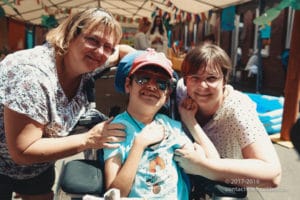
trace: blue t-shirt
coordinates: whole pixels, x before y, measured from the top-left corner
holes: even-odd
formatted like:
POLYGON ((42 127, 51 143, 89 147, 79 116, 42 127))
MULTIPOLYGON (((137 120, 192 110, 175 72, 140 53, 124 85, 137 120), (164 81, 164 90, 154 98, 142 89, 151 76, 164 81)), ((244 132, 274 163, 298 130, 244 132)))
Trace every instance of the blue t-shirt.
MULTIPOLYGON (((182 170, 173 159, 175 149, 182 147, 185 143, 192 143, 182 130, 181 123, 172 119, 165 115, 161 114, 157 114, 154 119, 154 123, 159 123, 165 127, 165 139, 157 145, 153 147, 149 147, 145 150, 139 163, 137 173, 130 192, 128 196, 131 197, 142 197, 152 199, 177 199, 184 200, 189 198, 189 189, 187 181, 187 177, 182 170)), ((113 123, 120 123, 126 125, 126 139, 122 142, 120 147, 116 149, 104 149, 104 160, 116 155, 119 154, 123 164, 128 156, 134 140, 134 137, 141 132, 141 129, 145 127, 145 125, 131 117, 126 111, 114 117, 113 123)))

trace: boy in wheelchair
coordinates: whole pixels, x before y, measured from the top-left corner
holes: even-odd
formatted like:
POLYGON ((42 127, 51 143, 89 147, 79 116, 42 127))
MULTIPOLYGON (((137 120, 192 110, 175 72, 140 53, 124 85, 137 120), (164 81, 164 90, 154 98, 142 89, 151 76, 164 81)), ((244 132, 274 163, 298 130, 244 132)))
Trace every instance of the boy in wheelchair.
MULTIPOLYGON (((179 167, 173 157, 175 149, 185 146, 193 148, 192 143, 183 130, 180 122, 158 112, 168 100, 174 86, 174 74, 171 63, 162 53, 158 53, 151 49, 147 51, 138 53, 131 57, 131 62, 126 62, 124 66, 118 68, 116 80, 116 85, 118 90, 129 94, 129 102, 126 111, 116 116, 111 123, 122 123, 125 127, 126 137, 125 141, 120 143, 120 147, 114 150, 108 149, 103 149, 104 153, 105 167, 105 175, 106 189, 115 188, 119 189, 122 197, 137 197, 165 199, 189 199, 189 183, 187 177, 179 167)), ((218 156, 217 151, 214 149, 215 155, 218 156)))
MULTIPOLYGON (((192 142, 186 135, 183 130, 181 123, 170 118, 166 114, 173 114, 175 111, 168 112, 173 105, 169 103, 165 108, 165 103, 168 101, 176 82, 170 61, 161 54, 151 50, 147 51, 139 51, 129 54, 122 59, 119 65, 116 73, 115 84, 116 89, 120 92, 129 94, 129 102, 126 111, 116 116, 112 123, 123 123, 126 127, 126 139, 118 149, 104 149, 104 155, 102 151, 98 151, 98 162, 96 167, 102 172, 103 168, 103 158, 105 161, 105 178, 101 172, 99 188, 101 189, 95 194, 102 195, 104 191, 113 188, 119 189, 122 197, 126 196, 131 197, 140 197, 166 199, 191 199, 195 197, 190 196, 191 187, 187 176, 173 159, 175 149, 183 147, 185 145, 193 148, 192 142), (105 181, 106 189, 104 189, 104 184, 102 181, 105 181)), ((219 188, 226 189, 225 185, 220 185, 216 182, 205 180, 204 182, 208 184, 211 191, 219 188)), ((219 156, 213 144, 210 150, 216 158, 219 156)))

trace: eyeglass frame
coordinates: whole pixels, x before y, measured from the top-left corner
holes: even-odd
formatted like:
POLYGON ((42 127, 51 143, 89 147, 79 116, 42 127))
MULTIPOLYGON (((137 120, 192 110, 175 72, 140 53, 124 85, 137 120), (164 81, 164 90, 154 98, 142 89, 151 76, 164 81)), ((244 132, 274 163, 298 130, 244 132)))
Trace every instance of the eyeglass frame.
POLYGON ((165 91, 169 89, 169 90, 173 90, 173 84, 174 86, 172 78, 168 79, 169 80, 165 80, 158 78, 157 78, 152 75, 145 73, 143 74, 142 72, 139 76, 139 73, 135 73, 129 77, 130 79, 135 81, 139 86, 143 86, 149 84, 150 81, 153 80, 155 81, 157 89, 158 89, 164 92, 165 91), (140 82, 143 80, 137 80, 142 78, 147 79, 146 82, 140 82), (161 82, 164 82, 165 86, 163 89, 159 84, 163 84, 161 82), (160 83, 157 81, 162 81, 160 82, 160 83))
POLYGON ((186 75, 184 78, 185 82, 189 81, 188 80, 188 78, 190 82, 194 85, 198 83, 202 83, 204 81, 208 87, 212 87, 213 88, 218 86, 218 82, 219 84, 224 78, 224 76, 214 76, 216 75, 201 76, 196 74, 192 74, 190 75, 186 75), (216 78, 213 82, 206 79, 208 79, 209 78, 216 78), (198 80, 192 80, 189 78, 195 78, 198 80), (206 78, 203 78, 204 77, 206 78))
POLYGON ((101 40, 96 37, 97 36, 87 35, 83 35, 83 40, 84 38, 85 43, 88 47, 93 48, 95 50, 101 48, 102 48, 104 54, 108 56, 112 55, 115 51, 115 49, 112 44, 106 43, 102 43, 101 45, 101 40))

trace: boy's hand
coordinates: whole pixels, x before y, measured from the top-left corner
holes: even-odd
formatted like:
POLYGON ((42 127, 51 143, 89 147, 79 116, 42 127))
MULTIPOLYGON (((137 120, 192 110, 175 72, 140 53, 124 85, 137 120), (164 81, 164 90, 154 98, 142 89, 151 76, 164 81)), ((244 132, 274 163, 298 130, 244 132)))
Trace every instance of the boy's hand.
POLYGON ((158 143, 164 139, 165 135, 165 127, 164 129, 163 125, 159 124, 154 121, 153 122, 145 126, 140 134, 136 136, 135 142, 143 146, 144 149, 150 145, 158 143))
POLYGON ((182 101, 179 106, 179 112, 182 120, 184 124, 186 124, 189 128, 189 125, 192 126, 196 123, 197 123, 195 117, 196 113, 198 109, 198 106, 194 100, 189 97, 188 97, 183 100, 182 101))

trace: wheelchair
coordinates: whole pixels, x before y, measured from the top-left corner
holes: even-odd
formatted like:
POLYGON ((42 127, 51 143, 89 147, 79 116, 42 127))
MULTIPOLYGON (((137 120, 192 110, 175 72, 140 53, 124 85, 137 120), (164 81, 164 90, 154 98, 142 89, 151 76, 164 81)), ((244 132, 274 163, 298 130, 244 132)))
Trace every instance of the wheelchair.
MULTIPOLYGON (((85 150, 83 159, 77 159, 63 162, 61 172, 59 175, 57 186, 55 193, 55 200, 64 200, 68 199, 73 200, 82 199, 83 195, 103 196, 105 191, 104 190, 105 186, 104 175, 103 173, 104 169, 103 150, 94 150, 86 151, 85 150)), ((74 129, 70 134, 76 134, 81 133, 89 129, 98 123, 108 119, 109 117, 114 116, 125 110, 127 103, 127 99, 117 97, 118 100, 117 105, 106 106, 112 102, 112 98, 108 91, 102 91, 104 94, 102 98, 97 100, 105 105, 99 105, 96 109, 96 90, 95 88, 96 82, 99 78, 99 83, 103 82, 103 80, 114 80, 114 75, 116 71, 117 67, 113 67, 111 68, 106 68, 98 71, 85 85, 85 89, 89 102, 89 109, 80 119, 74 129), (99 110, 105 111, 103 113, 99 111, 99 110)), ((159 112, 175 118, 175 96, 169 99, 168 105, 162 108, 159 112)), ((105 84, 104 90, 114 90, 114 84, 111 82, 109 86, 105 84), (106 88, 111 87, 113 88, 106 88)))
MULTIPOLYGON (((79 200, 85 195, 89 195, 101 197, 104 195, 105 191, 104 167, 103 152, 102 150, 92 150, 84 152, 84 158, 72 160, 64 163, 61 171, 57 185, 55 197, 56 200, 79 200)), ((102 79, 113 80, 115 71, 116 71, 117 67, 107 68, 98 71, 95 75, 85 86, 87 96, 90 103, 90 108, 80 119, 77 125, 71 133, 72 134, 80 133, 92 127, 96 124, 105 120, 110 116, 114 116, 125 110, 127 101, 124 99, 117 99, 124 101, 119 105, 107 106, 107 103, 111 103, 112 99, 110 95, 100 95, 107 98, 109 102, 105 103, 105 99, 98 99, 101 103, 104 102, 104 105, 98 105, 100 109, 96 109, 96 95, 95 84, 97 79, 102 79), (105 114, 97 110, 104 110, 105 114)), ((220 193, 211 192, 203 196, 199 195, 194 196, 196 191, 191 191, 191 200, 202 199, 227 200, 232 200, 243 199, 248 194, 243 192, 235 197, 225 196, 220 193)), ((176 103, 176 95, 174 90, 167 103, 159 112, 167 115, 174 119, 180 119, 179 116, 176 103)), ((210 191, 227 188, 223 187, 218 185, 210 185, 210 191), (213 188, 218 187, 220 188, 213 188)), ((109 89, 114 91, 114 85, 112 82, 109 89)), ((175 74, 177 80, 180 78, 175 74)))

